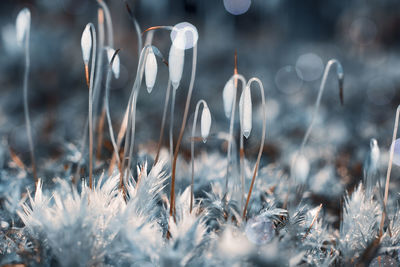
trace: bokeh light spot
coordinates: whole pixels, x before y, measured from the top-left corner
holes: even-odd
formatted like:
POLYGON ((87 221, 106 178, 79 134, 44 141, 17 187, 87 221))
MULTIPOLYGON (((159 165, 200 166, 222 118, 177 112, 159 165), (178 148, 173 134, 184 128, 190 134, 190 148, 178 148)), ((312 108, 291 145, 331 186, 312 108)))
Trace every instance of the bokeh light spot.
POLYGON ((230 13, 234 15, 240 15, 246 13, 250 7, 251 3, 251 0, 225 0, 223 1, 225 9, 230 13))
POLYGON ((319 79, 322 74, 324 66, 323 65, 322 59, 317 55, 313 53, 308 53, 301 55, 298 59, 296 63, 296 68, 301 71, 302 76, 304 81, 313 81, 319 79))
POLYGON ((296 68, 296 67, 288 65, 284 67, 279 70, 278 71, 275 77, 275 83, 278 89, 282 92, 286 94, 292 94, 297 92, 301 89, 303 82, 303 77, 301 71, 296 68))
POLYGON ((194 47, 197 43, 198 39, 198 33, 197 28, 193 25, 187 22, 183 22, 176 24, 173 28, 170 35, 171 41, 181 49, 190 49, 194 47), (179 36, 178 33, 179 32, 183 33, 185 37, 185 41, 183 42, 174 42, 177 36, 179 36), (184 47, 179 47, 179 46, 184 43, 184 47))

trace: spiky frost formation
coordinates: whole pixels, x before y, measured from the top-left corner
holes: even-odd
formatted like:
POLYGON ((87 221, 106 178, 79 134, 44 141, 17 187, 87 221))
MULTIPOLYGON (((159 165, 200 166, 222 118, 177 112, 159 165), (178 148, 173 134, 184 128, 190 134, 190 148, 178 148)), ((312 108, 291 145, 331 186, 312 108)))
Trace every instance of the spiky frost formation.
POLYGON ((344 200, 343 217, 340 228, 339 248, 343 258, 346 262, 351 259, 355 259, 361 256, 361 253, 368 247, 378 234, 381 215, 381 206, 371 197, 373 196, 367 197, 361 183, 360 183, 351 196, 347 193, 344 200))
POLYGON ((44 246, 49 249, 54 257, 61 266, 78 266, 103 265, 106 259, 117 264, 123 262, 155 262, 159 259, 154 257, 156 249, 161 246, 162 232, 156 220, 157 197, 164 185, 166 177, 162 171, 163 164, 161 160, 147 175, 143 166, 137 183, 129 183, 127 188, 129 197, 126 203, 119 189, 119 173, 105 179, 105 175, 101 176, 94 189, 90 190, 84 182, 80 193, 67 182, 62 180, 57 181, 58 185, 51 196, 42 190, 42 182, 39 181, 34 198, 29 195, 29 203, 23 203, 23 212, 19 212, 19 215, 29 231, 34 240, 42 240, 44 246), (143 253, 131 253, 135 250, 143 253))
POLYGON ((203 217, 199 214, 200 210, 198 205, 193 206, 192 212, 190 212, 190 187, 187 187, 183 193, 176 199, 176 214, 175 218, 171 216, 169 219, 169 227, 170 239, 167 241, 166 246, 161 253, 160 258, 160 266, 189 266, 198 264, 202 259, 203 253, 205 252, 207 239, 207 229, 203 217))
POLYGON ((308 234, 304 239, 302 244, 302 248, 306 253, 303 258, 306 263, 312 266, 328 266, 332 264, 339 256, 339 252, 336 248, 334 244, 335 239, 332 233, 329 232, 326 225, 322 219, 317 219, 314 223, 308 234))
POLYGON ((222 188, 219 184, 212 184, 211 188, 211 192, 205 192, 206 196, 203 200, 201 204, 204 208, 204 214, 206 222, 209 228, 214 231, 224 227, 225 224, 241 224, 241 218, 238 206, 236 201, 232 200, 230 194, 224 194, 222 188))
POLYGON ((58 185, 52 195, 50 196, 42 190, 42 182, 38 183, 34 198, 30 197, 30 205, 23 204, 24 212, 19 212, 20 217, 35 239, 42 240, 46 247, 50 248, 52 253, 57 261, 61 266, 82 266, 93 265, 102 263, 109 246, 116 234, 115 229, 110 223, 112 218, 118 214, 120 206, 124 204, 122 196, 118 193, 118 176, 114 176, 103 182, 103 178, 101 178, 94 190, 90 190, 84 183, 80 194, 66 182, 62 180, 58 180, 58 185))
POLYGON ((128 199, 119 215, 115 220, 115 225, 119 226, 119 232, 109 253, 113 259, 114 264, 119 265, 123 263, 127 263, 139 266, 142 266, 146 264, 157 265, 159 261, 159 254, 164 244, 162 222, 162 211, 158 204, 160 197, 160 193, 165 185, 165 181, 168 177, 163 170, 164 165, 164 161, 160 160, 147 174, 147 162, 138 169, 138 175, 137 182, 131 181, 127 184, 128 199))

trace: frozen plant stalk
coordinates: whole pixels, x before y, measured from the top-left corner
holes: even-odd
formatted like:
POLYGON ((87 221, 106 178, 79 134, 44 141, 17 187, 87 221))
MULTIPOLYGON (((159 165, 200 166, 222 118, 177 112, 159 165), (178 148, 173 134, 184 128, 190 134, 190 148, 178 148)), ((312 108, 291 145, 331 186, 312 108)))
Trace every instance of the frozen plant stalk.
POLYGON ((35 155, 32 136, 31 130, 31 126, 29 113, 28 96, 28 81, 30 66, 30 59, 29 44, 30 34, 31 14, 29 8, 23 8, 19 13, 16 19, 16 36, 17 42, 20 47, 24 47, 25 53, 25 65, 23 85, 24 112, 26 124, 27 134, 30 152, 30 156, 35 184, 37 184, 37 176, 35 159, 35 155))
POLYGON ((204 143, 205 143, 209 135, 211 124, 212 119, 211 118, 211 114, 207 104, 203 99, 200 99, 197 104, 194 115, 193 125, 192 129, 191 146, 191 166, 192 172, 191 179, 192 177, 191 186, 190 208, 190 212, 192 211, 194 194, 194 142, 198 112, 201 104, 203 105, 203 109, 201 117, 201 135, 204 143))
MULTIPOLYGON (((264 145, 266 129, 266 106, 264 92, 264 88, 262 83, 259 79, 254 77, 249 80, 244 91, 242 93, 241 100, 243 101, 240 109, 241 125, 241 147, 242 161, 244 160, 243 141, 243 137, 244 135, 247 139, 250 134, 251 130, 251 122, 246 124, 246 120, 251 120, 251 100, 250 89, 253 82, 257 83, 260 90, 261 97, 262 103, 262 114, 263 112, 262 120, 262 132, 261 141, 254 169, 250 187, 248 192, 246 202, 243 211, 243 219, 246 218, 247 209, 251 195, 254 185, 255 179, 257 176, 260 161, 264 145)), ((244 182, 244 176, 242 176, 243 184, 244 182)), ((244 194, 241 195, 244 197, 244 194)), ((244 188, 244 184, 242 188, 244 188)), ((244 175, 244 173, 241 174, 244 175)))
POLYGON ((85 28, 82 35, 81 42, 82 54, 85 68, 85 72, 86 82, 89 89, 88 105, 89 105, 88 115, 89 129, 89 186, 92 190, 93 161, 93 110, 93 84, 95 68, 96 46, 96 34, 94 26, 92 23, 88 23, 85 28), (92 57, 91 61, 90 78, 89 75, 89 68, 90 52, 92 57))

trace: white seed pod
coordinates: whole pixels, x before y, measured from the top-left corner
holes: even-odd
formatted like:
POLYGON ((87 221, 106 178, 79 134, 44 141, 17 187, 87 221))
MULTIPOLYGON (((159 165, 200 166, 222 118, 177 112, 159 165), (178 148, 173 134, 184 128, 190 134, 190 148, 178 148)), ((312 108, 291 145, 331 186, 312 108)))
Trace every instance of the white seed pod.
POLYGON ((169 54, 169 72, 170 78, 172 85, 175 90, 179 87, 180 81, 182 77, 183 70, 184 64, 184 51, 185 50, 180 47, 185 47, 185 38, 184 31, 179 31, 171 46, 169 54))
POLYGON ((201 133, 203 140, 204 144, 205 143, 209 135, 211 124, 212 120, 210 111, 207 105, 205 104, 203 108, 201 119, 201 133))
POLYGON ((27 36, 27 35, 30 30, 31 18, 31 14, 29 9, 27 8, 23 8, 18 14, 16 20, 16 37, 18 45, 22 47, 23 45, 24 40, 27 36))
POLYGON ((87 24, 82 34, 81 41, 81 45, 83 60, 86 66, 89 63, 90 55, 92 47, 92 38, 90 30, 90 24, 91 23, 87 24))
MULTIPOLYGON (((112 67, 112 70, 116 79, 120 78, 119 77, 120 71, 120 60, 118 54, 117 54, 114 59, 112 67)), ((112 58, 115 52, 116 51, 112 48, 108 47, 106 48, 107 54, 108 62, 111 63, 112 58)))
POLYGON ((309 173, 310 167, 308 159, 303 155, 301 154, 296 153, 292 158, 291 170, 291 174, 294 179, 299 183, 302 184, 306 184, 309 173))
POLYGON ((223 90, 223 99, 225 115, 228 119, 231 117, 231 113, 233 105, 234 105, 233 100, 234 102, 234 96, 236 92, 235 93, 234 79, 229 79, 225 85, 224 89, 223 90))
POLYGON ((251 132, 252 126, 252 104, 250 88, 251 87, 247 86, 246 87, 242 93, 240 99, 239 104, 240 120, 241 126, 242 124, 243 135, 246 139, 248 138, 251 132))
POLYGON ((152 48, 150 48, 146 59, 145 68, 145 80, 147 88, 148 93, 151 93, 155 83, 157 74, 157 61, 154 53, 153 52, 152 48))

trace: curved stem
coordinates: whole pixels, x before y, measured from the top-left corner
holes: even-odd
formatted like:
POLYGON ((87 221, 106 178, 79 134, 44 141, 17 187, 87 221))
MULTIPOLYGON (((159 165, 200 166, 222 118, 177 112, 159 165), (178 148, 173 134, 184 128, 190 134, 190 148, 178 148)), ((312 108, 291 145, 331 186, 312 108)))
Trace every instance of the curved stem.
POLYGON ((129 169, 131 165, 131 155, 133 154, 133 150, 135 133, 135 125, 136 109, 137 97, 139 92, 143 77, 144 71, 144 63, 146 60, 148 53, 148 49, 151 48, 151 45, 146 45, 142 50, 139 60, 139 62, 135 80, 134 84, 132 88, 130 99, 128 106, 128 115, 126 137, 124 149, 124 156, 122 160, 122 168, 121 168, 124 173, 125 169, 125 161, 128 156, 128 161, 127 168, 129 169))
POLYGON ((186 102, 183 118, 179 136, 177 142, 174 153, 174 157, 172 167, 171 185, 170 204, 170 216, 174 215, 174 220, 175 218, 175 184, 176 168, 176 164, 180 146, 183 136, 184 131, 186 124, 187 116, 190 104, 191 97, 194 85, 196 71, 197 55, 197 43, 193 48, 193 52, 192 69, 191 78, 188 92, 186 102))
POLYGON ((386 175, 385 191, 384 195, 383 206, 383 210, 382 215, 379 232, 379 237, 382 237, 383 232, 383 228, 386 216, 386 207, 388 199, 389 188, 390 178, 392 168, 392 164, 394 155, 395 143, 397 135, 399 121, 400 109, 400 105, 397 107, 395 121, 393 132, 392 141, 390 151, 389 162, 386 175))
POLYGON ((339 61, 335 59, 330 59, 326 65, 319 91, 317 98, 312 116, 311 122, 307 130, 302 142, 300 150, 300 153, 302 153, 306 143, 307 142, 313 126, 314 124, 316 115, 318 112, 323 92, 326 86, 327 78, 330 70, 333 65, 336 65, 338 79, 339 81, 339 95, 342 105, 343 103, 343 69, 339 61))
POLYGON ((173 30, 173 26, 154 26, 152 27, 151 27, 145 30, 142 34, 143 34, 147 32, 161 29, 168 30, 170 31, 173 30))
MULTIPOLYGON (((252 82, 254 82, 258 83, 260 91, 262 102, 263 121, 262 128, 262 134, 261 141, 258 154, 253 173, 253 175, 249 191, 247 197, 246 203, 243 212, 243 220, 246 216, 247 208, 248 206, 252 191, 257 174, 261 157, 263 150, 265 138, 266 126, 266 108, 264 92, 264 88, 262 82, 257 78, 251 78, 248 82, 246 88, 249 88, 245 90, 250 90, 252 82)), ((240 135, 243 136, 243 134, 240 135)))
POLYGON ((28 83, 30 67, 30 49, 29 51, 30 44, 29 46, 30 40, 30 30, 26 30, 25 43, 25 64, 23 84, 23 97, 24 113, 26 125, 27 135, 29 146, 32 168, 35 184, 35 189, 38 181, 36 167, 35 155, 33 141, 31 130, 31 125, 29 113, 28 94, 28 83))
MULTIPOLYGON (((232 150, 232 140, 234 137, 233 133, 236 103, 237 93, 237 83, 236 83, 234 89, 235 87, 234 99, 233 97, 232 106, 230 120, 229 134, 231 138, 228 142, 227 155, 227 167, 226 176, 225 193, 229 192, 228 191, 229 170, 231 158, 232 150)), ((243 91, 246 84, 246 81, 243 75, 238 74, 234 74, 230 79, 235 79, 236 82, 238 79, 242 82, 242 91, 243 91)))
POLYGON ((207 103, 202 99, 197 102, 197 104, 195 110, 193 124, 192 128, 191 145, 191 189, 190 208, 190 213, 191 213, 193 205, 194 191, 194 140, 196 128, 197 121, 199 108, 202 103, 203 105, 203 110, 205 106, 206 107, 207 107, 207 103))
POLYGON ((170 110, 170 116, 169 135, 169 139, 170 153, 171 165, 173 161, 173 133, 174 115, 175 104, 176 94, 176 89, 173 89, 172 92, 172 96, 170 110))
POLYGON ((142 38, 140 26, 135 17, 134 14, 129 6, 129 5, 126 0, 124 0, 126 8, 128 12, 130 18, 135 28, 138 40, 138 56, 140 56, 140 54, 142 47, 143 43, 142 38))
POLYGON ((107 34, 108 46, 112 48, 114 47, 113 38, 113 30, 112 21, 109 9, 105 2, 102 0, 97 0, 98 4, 100 5, 104 12, 106 24, 107 30, 107 34))
POLYGON ((120 164, 120 161, 118 153, 118 148, 115 139, 111 119, 109 108, 109 97, 110 85, 112 74, 112 67, 116 54, 120 51, 118 50, 117 50, 114 55, 108 67, 106 82, 105 94, 104 101, 104 106, 105 106, 107 122, 109 127, 109 131, 110 137, 114 150, 114 151, 118 165, 120 164))
POLYGON ((161 125, 160 135, 158 144, 157 148, 157 152, 155 158, 153 166, 158 162, 160 152, 163 138, 165 125, 166 117, 169 101, 169 97, 171 86, 171 81, 169 78, 168 83, 168 84, 166 92, 165 100, 163 113, 161 125))
POLYGON ((89 109, 88 113, 89 131, 89 186, 92 190, 93 180, 93 127, 93 93, 93 82, 96 63, 96 32, 94 27, 93 24, 90 24, 91 31, 92 35, 93 45, 92 54, 91 71, 90 75, 89 96, 89 109))

